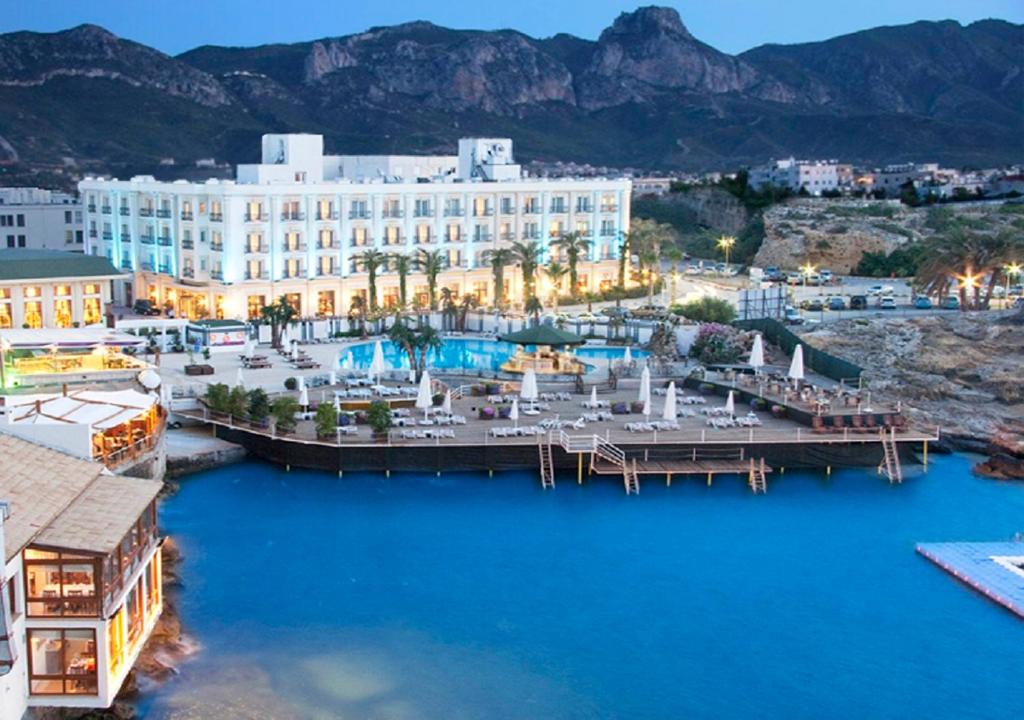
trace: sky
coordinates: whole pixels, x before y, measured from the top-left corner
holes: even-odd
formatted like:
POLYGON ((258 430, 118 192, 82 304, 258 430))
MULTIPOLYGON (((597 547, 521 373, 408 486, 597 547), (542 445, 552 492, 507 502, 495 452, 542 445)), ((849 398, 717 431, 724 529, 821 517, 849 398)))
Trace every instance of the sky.
MULTIPOLYGON (((563 32, 594 40, 620 12, 633 10, 641 3, 615 0, 514 0, 499 3, 476 0, 386 0, 377 3, 364 0, 21 0, 9 0, 0 15, 0 33, 21 30, 52 32, 84 23, 98 24, 119 35, 174 55, 202 44, 247 45, 302 41, 361 32, 373 26, 420 20, 457 28, 490 29, 511 28, 539 38, 563 32)), ((692 35, 722 51, 734 54, 765 43, 789 43, 815 41, 875 26, 903 24, 919 20, 953 19, 965 23, 990 17, 1024 23, 1024 0, 855 0, 851 2, 811 0, 677 0, 658 3, 676 8, 692 35)))

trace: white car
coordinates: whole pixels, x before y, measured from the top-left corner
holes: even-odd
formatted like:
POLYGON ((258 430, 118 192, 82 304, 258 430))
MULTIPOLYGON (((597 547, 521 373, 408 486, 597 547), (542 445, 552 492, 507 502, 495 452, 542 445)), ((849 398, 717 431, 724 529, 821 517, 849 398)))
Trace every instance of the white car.
POLYGON ((871 296, 878 296, 883 294, 883 286, 879 284, 880 285, 873 285, 867 290, 867 294, 871 296))
POLYGON ((892 295, 884 295, 879 298, 878 305, 879 309, 888 310, 896 309, 897 305, 895 299, 892 295))

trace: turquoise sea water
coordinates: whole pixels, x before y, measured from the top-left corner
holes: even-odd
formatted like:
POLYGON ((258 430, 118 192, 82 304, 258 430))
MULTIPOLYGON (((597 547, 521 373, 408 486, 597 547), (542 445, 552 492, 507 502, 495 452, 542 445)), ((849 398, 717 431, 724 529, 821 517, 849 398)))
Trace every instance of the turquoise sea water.
MULTIPOLYGON (((469 369, 476 368, 496 371, 516 351, 516 346, 510 343, 492 340, 449 338, 444 340, 442 347, 430 355, 428 366, 432 369, 469 369)), ((595 347, 579 347, 575 354, 585 361, 589 359, 611 360, 623 358, 624 348, 617 347, 593 346, 595 347)), ((391 342, 382 342, 386 365, 391 368, 408 368, 409 364, 407 355, 391 342)), ((374 342, 355 345, 351 348, 355 369, 368 369, 372 361, 374 342)), ((649 355, 646 351, 632 350, 632 356, 638 359, 649 355)))
POLYGON ((645 482, 640 497, 626 498, 620 484, 604 478, 579 488, 571 477, 560 477, 555 491, 542 491, 531 473, 420 475, 332 475, 247 463, 190 476, 161 509, 161 524, 183 547, 181 621, 203 647, 177 678, 145 695, 146 717, 429 718, 942 718, 998 720, 1022 717, 1024 690, 1018 671, 1024 652, 1024 624, 915 554, 916 540, 1003 539, 1024 528, 1024 486, 975 478, 964 456, 934 457, 930 471, 893 487, 866 470, 791 473, 771 478, 767 496, 752 496, 739 478, 720 478, 711 489, 699 481, 645 482))

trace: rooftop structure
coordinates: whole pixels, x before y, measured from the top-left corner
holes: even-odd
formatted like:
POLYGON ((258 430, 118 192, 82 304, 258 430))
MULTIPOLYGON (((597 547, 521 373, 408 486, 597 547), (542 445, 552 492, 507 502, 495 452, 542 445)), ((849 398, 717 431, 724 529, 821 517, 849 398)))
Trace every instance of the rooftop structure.
POLYGON ((0 715, 19 719, 29 707, 101 708, 110 706, 163 608, 155 501, 163 483, 110 475, 101 464, 83 460, 7 434, 0 427, 0 457, 5 458, 0 478, 0 496, 6 505, 0 519, 0 553, 5 560, 2 593, 4 630, 0 639, 0 715))
MULTIPOLYGON (((597 290, 615 283, 621 234, 629 229, 629 179, 543 179, 526 177, 515 160, 510 138, 461 139, 455 156, 325 156, 320 135, 264 135, 261 164, 239 166, 236 181, 160 182, 145 175, 127 181, 87 178, 78 185, 84 198, 87 253, 108 258, 116 267, 133 274, 131 281, 115 284, 115 301, 130 305, 134 298, 147 298, 179 317, 229 319, 256 317, 261 307, 283 294, 302 317, 343 317, 357 297, 368 305, 392 306, 400 300, 395 256, 431 253, 444 265, 437 286, 450 288, 457 296, 474 295, 482 304, 494 303, 499 293, 516 302, 520 289, 508 272, 506 288, 495 290, 487 253, 519 241, 538 244, 544 262, 561 256, 551 242, 568 233, 579 233, 591 243, 581 259, 579 283, 582 290, 597 290), (378 297, 369 299, 365 251, 385 252, 389 258, 376 270, 378 297)), ((410 295, 422 302, 427 296, 427 281, 415 264, 409 279, 410 295)))
POLYGON ((64 250, 81 253, 84 246, 81 206, 75 196, 45 189, 29 187, 0 188, 0 247, 11 249, 41 249, 64 250))

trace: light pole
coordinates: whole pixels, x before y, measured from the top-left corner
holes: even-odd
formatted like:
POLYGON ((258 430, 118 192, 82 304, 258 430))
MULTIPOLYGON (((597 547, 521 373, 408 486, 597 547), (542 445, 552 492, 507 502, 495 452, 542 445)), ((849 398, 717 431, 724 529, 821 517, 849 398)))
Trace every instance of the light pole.
POLYGON ((1015 262, 1009 262, 1004 268, 1005 276, 1004 309, 1009 308, 1010 304, 1010 293, 1009 295, 1010 281, 1011 277, 1019 277, 1024 267, 1022 264, 1015 262))
POLYGON ((726 266, 729 265, 730 252, 736 242, 736 238, 732 236, 727 236, 723 235, 718 239, 716 244, 718 248, 724 252, 726 266))

